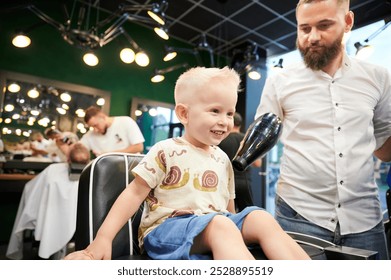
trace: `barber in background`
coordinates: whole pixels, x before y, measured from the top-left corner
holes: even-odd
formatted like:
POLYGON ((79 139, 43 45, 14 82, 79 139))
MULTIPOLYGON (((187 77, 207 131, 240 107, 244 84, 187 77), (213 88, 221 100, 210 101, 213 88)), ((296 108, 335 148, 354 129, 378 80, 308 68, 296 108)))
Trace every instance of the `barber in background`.
MULTIPOLYGON (((248 206, 254 206, 251 189, 251 169, 247 168, 245 171, 241 172, 234 169, 235 181, 235 189, 236 195, 235 202, 235 206, 238 212, 242 211, 242 210, 248 206)), ((219 146, 228 156, 231 161, 236 154, 245 135, 245 134, 240 131, 242 123, 242 118, 239 113, 235 112, 233 120, 234 125, 230 133, 219 145, 219 146)), ((256 160, 252 166, 257 167, 261 167, 261 160, 256 160)))
POLYGON ((378 189, 374 176, 374 162, 373 155, 384 161, 391 161, 391 75, 385 68, 352 58, 348 57, 344 50, 343 35, 351 30, 354 20, 354 15, 349 9, 349 0, 300 0, 296 9, 297 27, 297 46, 303 58, 303 62, 286 68, 281 72, 270 77, 266 82, 255 118, 267 112, 273 112, 282 119, 284 127, 281 139, 284 146, 276 199, 276 218, 285 230, 294 231, 316 236, 340 245, 376 251, 380 259, 388 259, 387 247, 378 189))
POLYGON ((45 129, 45 134, 47 138, 52 140, 52 143, 47 147, 47 151, 49 156, 53 162, 64 162, 68 161, 71 145, 78 142, 79 140, 78 136, 74 133, 66 131, 67 132, 62 132, 56 129, 52 128, 45 129))
POLYGON ((123 116, 109 117, 97 107, 92 106, 86 109, 84 120, 87 125, 94 130, 88 131, 80 140, 88 149, 92 151, 95 156, 108 152, 140 153, 142 153, 144 148, 144 142, 145 140, 136 122, 131 118, 127 116, 123 116))

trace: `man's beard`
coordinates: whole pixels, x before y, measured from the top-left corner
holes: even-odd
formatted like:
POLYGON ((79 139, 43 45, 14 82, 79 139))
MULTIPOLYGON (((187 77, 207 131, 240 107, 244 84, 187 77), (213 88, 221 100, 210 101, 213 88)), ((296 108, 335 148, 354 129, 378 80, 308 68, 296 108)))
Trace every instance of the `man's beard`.
POLYGON ((329 46, 321 46, 317 43, 311 46, 318 47, 323 47, 318 51, 314 52, 310 50, 310 47, 304 47, 300 46, 298 40, 296 42, 297 47, 300 52, 304 62, 307 67, 313 70, 320 70, 326 67, 330 62, 336 58, 342 49, 342 38, 338 38, 329 46))

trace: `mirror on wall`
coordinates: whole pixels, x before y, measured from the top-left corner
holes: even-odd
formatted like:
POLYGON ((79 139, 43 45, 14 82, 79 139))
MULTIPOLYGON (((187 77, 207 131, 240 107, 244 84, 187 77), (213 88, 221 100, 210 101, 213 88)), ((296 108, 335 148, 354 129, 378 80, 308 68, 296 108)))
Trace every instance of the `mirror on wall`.
POLYGON ((160 141, 169 138, 181 136, 183 133, 183 127, 176 116, 174 104, 167 103, 139 98, 133 98, 132 101, 130 116, 136 120, 145 138, 145 153, 149 150, 151 146, 160 141))
POLYGON ((33 131, 43 131, 49 127, 53 127, 63 131, 67 131, 74 132, 80 136, 87 131, 83 122, 84 110, 91 105, 95 105, 99 107, 108 114, 110 106, 110 92, 101 90, 95 88, 58 81, 46 79, 40 77, 24 74, 5 71, 0 71, 0 81, 2 88, 0 103, 0 116, 1 138, 6 141, 18 141, 28 137, 33 131))

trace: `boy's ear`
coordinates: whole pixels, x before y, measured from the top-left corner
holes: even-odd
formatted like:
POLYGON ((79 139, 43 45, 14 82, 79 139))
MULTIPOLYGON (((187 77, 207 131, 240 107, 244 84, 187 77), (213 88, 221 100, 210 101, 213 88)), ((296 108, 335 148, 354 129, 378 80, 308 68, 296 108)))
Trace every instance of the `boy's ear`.
POLYGON ((188 120, 188 109, 186 105, 180 103, 175 106, 175 112, 179 120, 183 125, 187 124, 188 120))

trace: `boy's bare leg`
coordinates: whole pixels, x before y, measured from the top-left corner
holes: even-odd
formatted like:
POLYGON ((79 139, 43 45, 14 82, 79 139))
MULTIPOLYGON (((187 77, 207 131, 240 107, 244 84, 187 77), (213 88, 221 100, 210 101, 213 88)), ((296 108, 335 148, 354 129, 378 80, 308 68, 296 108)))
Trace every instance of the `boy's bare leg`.
POLYGON ((193 246, 191 250, 191 254, 195 254, 212 252, 214 260, 222 259, 235 260, 233 259, 244 260, 249 260, 254 258, 245 244, 241 233, 235 224, 228 218, 221 215, 216 215, 202 232, 194 240, 193 246))
POLYGON ((263 251, 268 258, 269 259, 275 259, 279 260, 288 259, 310 259, 306 252, 285 232, 271 214, 262 210, 255 210, 247 215, 243 223, 242 232, 244 240, 247 244, 252 244, 257 243, 261 246, 263 251))

